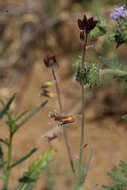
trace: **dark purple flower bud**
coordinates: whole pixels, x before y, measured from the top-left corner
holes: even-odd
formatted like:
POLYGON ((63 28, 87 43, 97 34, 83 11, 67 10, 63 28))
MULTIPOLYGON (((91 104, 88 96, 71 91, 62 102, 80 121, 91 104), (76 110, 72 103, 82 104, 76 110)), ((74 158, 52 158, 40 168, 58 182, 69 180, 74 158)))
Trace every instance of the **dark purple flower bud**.
MULTIPOLYGON (((88 20, 85 14, 82 21, 81 19, 78 19, 78 26, 81 31, 84 31, 88 34, 93 28, 94 30, 94 28, 96 25, 98 21, 96 21, 92 18, 94 17, 90 17, 88 20)), ((80 33, 81 38, 80 36, 81 39, 82 35, 81 33, 80 33)))
POLYGON ((78 26, 80 30, 84 30, 85 29, 83 21, 80 20, 82 19, 78 19, 78 26))
POLYGON ((54 55, 52 56, 47 55, 44 59, 44 63, 46 67, 51 67, 55 65, 57 65, 56 57, 54 55))
POLYGON ((85 14, 84 13, 83 22, 84 26, 86 26, 87 22, 87 18, 85 14))
POLYGON ((94 17, 92 17, 88 19, 87 22, 86 32, 89 33, 93 28, 94 30, 94 28, 96 25, 98 21, 94 21, 93 18, 94 17))

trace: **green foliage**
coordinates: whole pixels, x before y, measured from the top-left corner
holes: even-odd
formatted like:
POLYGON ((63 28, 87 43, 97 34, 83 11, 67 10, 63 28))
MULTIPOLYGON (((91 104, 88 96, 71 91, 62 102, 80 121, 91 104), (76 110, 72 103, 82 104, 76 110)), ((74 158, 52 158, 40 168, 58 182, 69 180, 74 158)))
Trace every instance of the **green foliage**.
POLYGON ((127 65, 123 64, 120 64, 120 63, 117 57, 116 57, 112 59, 105 59, 104 57, 100 57, 101 65, 102 63, 104 67, 102 73, 103 77, 105 75, 109 76, 107 75, 112 75, 113 78, 117 80, 125 83, 126 85, 127 79, 127 65))
POLYGON ((15 117, 14 118, 10 111, 10 108, 16 96, 16 93, 14 93, 11 98, 10 98, 6 104, 5 105, 2 99, 0 99, 0 103, 1 102, 3 109, 2 107, 2 111, 0 113, 0 119, 2 119, 4 115, 6 115, 8 119, 7 119, 6 123, 10 129, 13 134, 21 127, 27 122, 34 116, 46 105, 48 101, 46 100, 43 102, 34 110, 28 113, 28 111, 25 111, 15 117), (22 116, 23 118, 21 121, 22 116), (16 122, 20 121, 19 122, 19 123, 16 122))
POLYGON ((90 33, 90 38, 95 39, 96 39, 100 36, 104 36, 102 35, 106 34, 107 30, 106 29, 106 25, 105 21, 101 18, 98 18, 100 19, 96 19, 99 21, 96 26, 90 33))
POLYGON ((117 44, 117 46, 118 48, 121 44, 126 43, 127 43, 127 21, 123 20, 121 20, 118 24, 118 29, 116 29, 115 36, 115 40, 117 44))
POLYGON ((127 21, 123 20, 122 20, 118 22, 116 22, 116 25, 113 25, 111 22, 110 24, 106 23, 104 19, 102 18, 98 18, 99 21, 95 28, 90 32, 90 36, 92 39, 96 39, 100 36, 106 35, 104 36, 105 40, 109 40, 111 42, 115 42, 117 48, 121 45, 125 43, 126 45, 127 43, 127 21))
MULTIPOLYGON (((99 66, 95 63, 91 64, 93 63, 87 63, 86 65, 85 63, 84 72, 84 85, 86 85, 86 84, 91 87, 95 87, 96 85, 96 87, 100 85, 99 72, 99 66)), ((74 66, 74 68, 76 71, 76 79, 81 85, 82 79, 81 64, 81 60, 79 59, 74 66)))
POLYGON ((102 188, 104 190, 125 190, 127 187, 127 163, 125 163, 125 162, 121 160, 119 164, 119 166, 117 166, 113 167, 111 172, 108 173, 108 176, 112 179, 113 183, 110 185, 103 185, 102 188))
POLYGON ((98 22, 99 21, 96 26, 90 33, 90 38, 92 39, 96 39, 101 36, 104 36, 104 38, 106 41, 115 42, 117 48, 121 45, 125 43, 126 45, 127 43, 127 20, 125 19, 121 19, 114 21, 114 23, 113 24, 110 19, 110 22, 106 22, 104 18, 100 16, 100 8, 99 10, 99 14, 98 12, 99 5, 98 3, 96 4, 95 2, 95 7, 93 2, 93 7, 94 11, 96 11, 95 15, 99 15, 97 17, 98 22), (96 5, 98 8, 95 8, 96 5))
MULTIPOLYGON (((14 94, 8 101, 5 105, 4 101, 1 99, 0 98, 0 102, 2 106, 2 110, 0 113, 0 119, 3 119, 4 116, 6 116, 6 123, 8 127, 9 131, 9 138, 7 139, 0 138, 0 168, 1 176, 0 176, 3 181, 3 183, 2 190, 7 190, 8 188, 8 182, 10 177, 11 169, 18 165, 22 163, 26 160, 36 152, 37 148, 33 148, 24 156, 19 159, 15 162, 13 164, 12 157, 12 145, 13 138, 18 129, 19 129, 34 116, 47 104, 47 100, 42 103, 34 110, 28 113, 28 111, 23 112, 20 114, 16 116, 13 115, 10 110, 12 104, 15 98, 16 94, 14 94), (6 146, 8 149, 8 155, 6 159, 8 161, 4 161, 3 153, 1 144, 7 145, 6 146)), ((51 160, 51 153, 47 154, 43 157, 38 159, 34 164, 30 166, 29 170, 25 174, 28 178, 30 174, 34 177, 34 184, 33 181, 31 185, 30 181, 29 183, 32 190, 33 183, 34 185, 36 181, 38 178, 40 169, 39 171, 39 169, 44 168, 44 165, 49 163, 47 162, 51 160), (27 175, 28 172, 28 176, 27 175)), ((28 181, 24 182, 20 182, 19 188, 26 185, 28 181)))
POLYGON ((5 104, 1 112, 0 113, 0 119, 4 118, 2 117, 7 114, 9 110, 11 105, 13 102, 15 98, 16 94, 13 94, 12 96, 8 101, 6 105, 5 104))
POLYGON ((33 163, 29 166, 28 170, 24 173, 23 177, 19 179, 19 185, 14 189, 17 190, 32 190, 36 183, 38 179, 40 174, 41 174, 41 172, 47 169, 52 160, 54 155, 54 151, 50 150, 52 151, 48 151, 43 154, 33 163))
POLYGON ((34 116, 47 104, 47 100, 42 103, 34 110, 28 113, 28 111, 23 112, 17 116, 15 117, 12 115, 9 109, 10 109, 10 106, 14 99, 14 97, 13 95, 11 99, 9 99, 9 100, 7 104, 8 105, 5 105, 2 112, 1 111, 2 115, 1 113, 2 116, 6 114, 8 119, 7 119, 6 123, 8 126, 12 134, 16 134, 14 133, 34 116), (23 118, 21 121, 22 116, 23 118))
MULTIPOLYGON (((102 67, 103 68, 100 68, 100 64, 94 63, 85 63, 84 72, 84 85, 88 85, 90 87, 98 87, 106 83, 104 82, 108 82, 110 78, 110 76, 114 78, 114 79, 118 81, 127 83, 127 66, 125 65, 120 64, 117 60, 117 63, 115 59, 109 60, 102 57, 100 59, 102 67)), ((73 66, 76 72, 76 81, 80 83, 81 85, 82 80, 81 63, 81 59, 78 59, 76 63, 73 66)))

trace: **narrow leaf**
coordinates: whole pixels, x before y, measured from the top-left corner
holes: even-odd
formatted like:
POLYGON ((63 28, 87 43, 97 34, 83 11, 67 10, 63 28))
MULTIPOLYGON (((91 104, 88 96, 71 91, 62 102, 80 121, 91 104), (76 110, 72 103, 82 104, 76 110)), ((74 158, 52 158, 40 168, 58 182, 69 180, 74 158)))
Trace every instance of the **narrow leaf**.
POLYGON ((26 110, 25 111, 16 116, 15 121, 18 121, 20 119, 30 111, 26 110))
POLYGON ((34 110, 29 113, 18 125, 17 123, 17 126, 14 132, 14 133, 22 126, 27 122, 36 114, 47 104, 48 100, 45 101, 34 110))
POLYGON ((11 165, 11 169, 12 168, 16 166, 27 160, 32 154, 33 156, 33 152, 34 154, 37 150, 37 148, 34 148, 31 150, 30 151, 28 154, 21 158, 11 165))
POLYGON ((85 180, 87 176, 90 165, 92 158, 93 154, 92 151, 91 151, 86 165, 84 169, 84 183, 85 181, 85 180))
POLYGON ((23 112, 16 116, 15 121, 18 121, 19 120, 30 111, 27 110, 23 112))
POLYGON ((4 107, 2 111, 0 113, 0 119, 2 119, 4 115, 6 115, 9 110, 12 103, 15 98, 16 94, 17 93, 13 94, 13 96, 9 99, 7 103, 4 107))
POLYGON ((87 162, 84 169, 82 171, 80 182, 80 186, 82 187, 84 185, 88 172, 92 158, 92 154, 93 156, 92 151, 90 154, 87 162))

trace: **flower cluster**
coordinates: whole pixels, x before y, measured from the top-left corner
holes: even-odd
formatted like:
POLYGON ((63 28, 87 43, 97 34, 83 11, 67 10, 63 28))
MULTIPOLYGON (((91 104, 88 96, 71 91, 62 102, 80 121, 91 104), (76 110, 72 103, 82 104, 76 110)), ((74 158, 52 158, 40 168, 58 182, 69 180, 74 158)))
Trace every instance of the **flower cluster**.
POLYGON ((47 55, 44 59, 44 63, 46 67, 51 67, 55 65, 57 65, 56 57, 53 55, 49 55, 51 56, 47 55))
POLYGON ((98 21, 94 20, 93 17, 90 17, 88 20, 85 14, 82 20, 80 19, 78 19, 78 26, 81 32, 80 33, 80 38, 84 40, 84 34, 88 34, 93 28, 94 30, 94 28, 96 25, 98 21))
POLYGON ((116 22, 116 26, 117 27, 113 28, 113 36, 116 43, 116 47, 118 48, 121 44, 126 43, 127 43, 127 7, 123 6, 119 6, 121 7, 116 7, 114 11, 114 13, 113 11, 110 15, 113 21, 114 19, 116 22))
POLYGON ((117 20, 121 18, 127 18, 127 8, 124 6, 119 6, 121 7, 116 7, 114 13, 113 11, 110 15, 113 20, 117 20))

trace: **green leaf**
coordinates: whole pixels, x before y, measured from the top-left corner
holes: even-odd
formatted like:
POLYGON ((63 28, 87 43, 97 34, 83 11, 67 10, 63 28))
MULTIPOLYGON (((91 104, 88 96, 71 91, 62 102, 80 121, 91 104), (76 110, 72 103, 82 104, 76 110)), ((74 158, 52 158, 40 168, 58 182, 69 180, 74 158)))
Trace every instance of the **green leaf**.
MULTIPOLYGON (((100 71, 99 64, 95 63, 93 63, 87 62, 84 67, 84 80, 83 78, 84 82, 83 80, 84 85, 87 85, 91 87, 99 87, 101 85, 100 76, 100 71)), ((81 85, 82 83, 82 68, 80 59, 73 65, 75 66, 73 66, 76 71, 76 81, 80 83, 81 85)))
POLYGON ((19 120, 30 111, 27 110, 23 112, 16 116, 15 121, 18 121, 19 120))
POLYGON ((88 160, 85 166, 86 167, 83 167, 78 176, 78 179, 75 185, 75 190, 83 190, 83 187, 87 176, 90 165, 92 159, 92 155, 93 155, 91 150, 90 156, 89 154, 88 160))
POLYGON ((27 122, 36 114, 47 104, 48 100, 45 101, 34 110, 29 113, 21 122, 17 124, 15 129, 14 132, 14 133, 22 126, 27 122))
POLYGON ((112 181, 111 185, 107 185, 107 184, 102 186, 102 189, 105 190, 123 190, 127 189, 127 163, 121 160, 118 166, 114 166, 110 172, 108 172, 108 176, 112 179, 112 181))
POLYGON ((82 173, 80 181, 80 186, 82 187, 84 185, 86 178, 88 174, 88 172, 92 158, 93 155, 92 152, 91 152, 88 159, 87 164, 86 163, 84 170, 83 168, 82 173))
POLYGON ((125 120, 127 120, 127 114, 126 114, 121 117, 121 118, 125 120))
POLYGON ((7 103, 4 107, 2 111, 0 113, 0 119, 2 119, 4 115, 6 115, 8 112, 13 101, 14 101, 16 94, 17 93, 13 94, 13 96, 9 99, 7 103))
POLYGON ((2 146, 0 144, 0 169, 4 175, 4 160, 3 155, 2 146))
POLYGON ((33 152, 34 154, 37 150, 37 148, 32 148, 32 150, 30 150, 30 152, 28 154, 21 158, 11 165, 11 169, 12 168, 20 164, 25 161, 32 155, 33 155, 33 152))
POLYGON ((14 189, 17 190, 32 190, 36 183, 42 171, 45 171, 51 162, 53 158, 54 154, 54 152, 55 151, 51 150, 49 151, 48 151, 41 155, 34 163, 29 166, 28 170, 24 173, 23 177, 19 179, 19 185, 14 189))
POLYGON ((91 152, 88 159, 87 163, 84 169, 84 181, 86 179, 90 165, 93 155, 92 150, 91 152))

